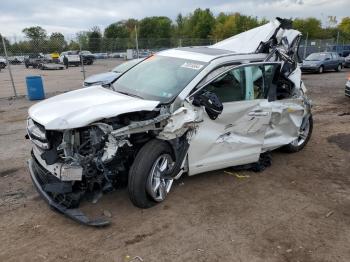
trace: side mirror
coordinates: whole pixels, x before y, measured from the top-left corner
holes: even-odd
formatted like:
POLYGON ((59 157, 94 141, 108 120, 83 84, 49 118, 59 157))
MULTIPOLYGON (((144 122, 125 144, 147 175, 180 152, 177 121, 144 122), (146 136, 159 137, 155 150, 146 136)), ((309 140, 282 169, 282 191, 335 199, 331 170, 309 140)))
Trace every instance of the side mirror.
POLYGON ((331 60, 328 56, 325 60, 327 61, 331 60))
POLYGON ((205 109, 210 119, 214 120, 222 113, 223 109, 223 105, 220 100, 216 94, 208 91, 207 91, 196 94, 193 101, 193 105, 198 106, 204 106, 205 109))

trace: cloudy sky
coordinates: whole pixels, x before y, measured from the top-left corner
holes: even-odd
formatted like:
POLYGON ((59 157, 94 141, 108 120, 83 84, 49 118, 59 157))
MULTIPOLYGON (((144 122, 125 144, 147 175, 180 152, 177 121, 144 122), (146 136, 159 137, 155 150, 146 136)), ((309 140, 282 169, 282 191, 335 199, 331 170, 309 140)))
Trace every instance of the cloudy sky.
POLYGON ((63 33, 67 36, 73 36, 76 32, 87 30, 96 25, 103 29, 108 25, 121 19, 134 18, 140 19, 146 16, 167 16, 174 19, 178 13, 186 14, 193 11, 196 8, 210 8, 215 15, 221 12, 240 12, 244 14, 261 17, 265 17, 269 19, 278 16, 287 18, 294 17, 305 17, 314 16, 320 19, 326 24, 327 18, 329 15, 336 16, 338 20, 345 16, 349 16, 349 12, 350 0, 200 0, 93 0, 89 1, 81 0, 1 0, 0 5, 0 33, 9 37, 22 37, 22 29, 29 26, 38 25, 46 29, 48 33, 58 31, 63 33))

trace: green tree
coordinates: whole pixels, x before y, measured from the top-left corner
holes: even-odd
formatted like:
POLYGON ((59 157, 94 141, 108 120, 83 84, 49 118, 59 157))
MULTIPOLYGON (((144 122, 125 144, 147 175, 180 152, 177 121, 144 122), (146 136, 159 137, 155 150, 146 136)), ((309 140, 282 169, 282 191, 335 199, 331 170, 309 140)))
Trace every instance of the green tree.
POLYGON ((67 44, 66 45, 65 39, 63 34, 59 32, 53 32, 50 36, 49 42, 49 46, 50 52, 61 52, 65 49, 67 44))
MULTIPOLYGON (((2 40, 3 37, 0 33, 0 55, 3 56, 4 56, 4 50, 2 40)), ((13 49, 9 47, 11 47, 10 43, 7 38, 4 37, 4 41, 6 46, 7 51, 9 52, 9 48, 11 49, 13 49)))
POLYGON ((350 35, 350 17, 344 17, 341 21, 338 26, 338 29, 344 33, 350 35))
POLYGON ((88 32, 88 49, 92 52, 96 52, 101 50, 102 36, 101 32, 99 28, 100 27, 94 26, 95 27, 91 28, 90 32, 88 32))
POLYGON ((32 27, 24 28, 22 31, 28 39, 33 40, 42 40, 46 38, 47 36, 46 30, 39 26, 34 26, 32 27))
POLYGON ((203 10, 199 8, 197 8, 194 12, 194 13, 189 15, 188 19, 186 19, 184 27, 185 34, 189 37, 195 38, 206 39, 210 38, 211 37, 211 33, 215 25, 215 19, 212 13, 208 8, 203 10))
POLYGON ((46 30, 39 26, 35 26, 31 27, 25 28, 22 31, 29 40, 30 41, 31 49, 31 53, 49 52, 48 51, 48 42, 46 41, 47 35, 46 30))
POLYGON ((156 16, 152 17, 146 17, 140 21, 138 30, 139 30, 140 48, 163 47, 168 47, 170 44, 170 39, 172 35, 172 25, 171 27, 172 21, 168 17, 160 16, 156 16))
POLYGON ((104 32, 104 37, 107 38, 128 38, 129 36, 129 32, 127 27, 125 23, 127 21, 120 21, 107 26, 104 32))
POLYGON ((79 43, 75 41, 71 40, 68 45, 67 48, 69 50, 79 50, 80 48, 79 43))
POLYGON ((248 16, 237 13, 232 13, 226 14, 221 12, 217 17, 215 26, 213 29, 212 34, 215 39, 218 40, 224 39, 253 28, 264 24, 268 22, 265 18, 260 21, 255 17, 248 16))
POLYGON ((74 50, 78 50, 80 49, 80 45, 82 50, 85 50, 89 48, 89 32, 83 31, 79 32, 76 35, 78 46, 78 48, 74 50))
POLYGON ((293 24, 294 29, 298 30, 299 31, 305 36, 308 34, 309 38, 312 39, 322 38, 322 33, 321 21, 315 18, 311 17, 308 18, 304 19, 302 19, 298 18, 294 19, 293 24))

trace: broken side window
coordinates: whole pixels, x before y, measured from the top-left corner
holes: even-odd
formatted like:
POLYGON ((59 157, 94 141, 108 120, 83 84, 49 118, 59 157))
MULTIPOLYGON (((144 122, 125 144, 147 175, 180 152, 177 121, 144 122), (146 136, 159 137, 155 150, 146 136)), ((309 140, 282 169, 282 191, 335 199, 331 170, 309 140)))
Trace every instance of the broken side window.
POLYGON ((278 88, 273 86, 273 79, 277 68, 280 64, 264 64, 262 65, 250 65, 233 69, 215 79, 205 87, 205 90, 216 94, 222 103, 246 100, 261 99, 267 99, 269 95, 270 90, 275 90, 278 88))

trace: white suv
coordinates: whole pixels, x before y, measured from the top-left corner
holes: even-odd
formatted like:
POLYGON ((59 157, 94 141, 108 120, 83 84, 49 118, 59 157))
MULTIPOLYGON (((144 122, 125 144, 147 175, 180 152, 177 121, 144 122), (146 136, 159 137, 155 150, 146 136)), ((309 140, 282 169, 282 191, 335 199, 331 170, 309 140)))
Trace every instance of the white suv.
POLYGON ((88 225, 101 226, 108 224, 106 220, 90 220, 77 208, 81 199, 87 195, 94 197, 127 183, 130 198, 134 205, 141 208, 148 208, 164 200, 170 191, 173 181, 186 172, 189 176, 213 170, 259 162, 262 156, 279 147, 289 152, 297 152, 306 145, 311 135, 313 125, 310 105, 297 63, 297 49, 301 34, 291 28, 288 20, 277 19, 267 24, 248 31, 208 47, 188 47, 172 49, 160 52, 144 60, 123 74, 108 88, 95 86, 70 92, 48 99, 29 108, 28 136, 33 142, 32 157, 29 161, 30 174, 37 189, 52 207, 73 219, 88 225))

